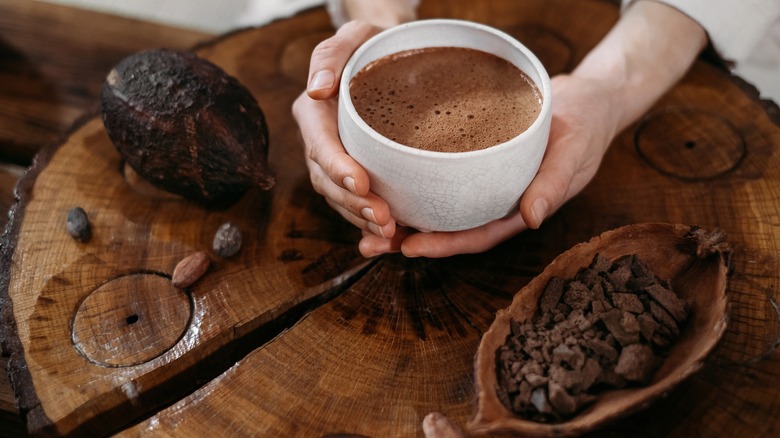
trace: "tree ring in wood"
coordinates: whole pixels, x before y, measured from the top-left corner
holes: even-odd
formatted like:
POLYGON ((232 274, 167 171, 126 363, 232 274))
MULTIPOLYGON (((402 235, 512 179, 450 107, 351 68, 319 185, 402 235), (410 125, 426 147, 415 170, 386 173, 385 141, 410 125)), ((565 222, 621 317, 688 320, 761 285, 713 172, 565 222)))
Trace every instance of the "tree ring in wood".
POLYGON ((635 147, 640 157, 660 173, 687 181, 703 181, 718 178, 736 169, 746 156, 746 147, 743 137, 737 128, 726 118, 718 114, 697 109, 665 109, 650 114, 641 121, 635 133, 634 140, 635 147))
POLYGON ((77 351, 95 364, 107 367, 122 367, 136 365, 147 362, 161 355, 175 345, 184 334, 192 318, 193 305, 190 297, 172 286, 168 275, 151 272, 142 272, 124 275, 107 281, 91 292, 79 305, 72 324, 72 341, 77 351))
POLYGON ((513 36, 535 54, 543 65, 551 77, 557 74, 571 71, 574 63, 574 50, 572 45, 569 40, 556 31, 546 26, 534 24, 523 24, 525 25, 515 26, 505 29, 506 32, 513 36))

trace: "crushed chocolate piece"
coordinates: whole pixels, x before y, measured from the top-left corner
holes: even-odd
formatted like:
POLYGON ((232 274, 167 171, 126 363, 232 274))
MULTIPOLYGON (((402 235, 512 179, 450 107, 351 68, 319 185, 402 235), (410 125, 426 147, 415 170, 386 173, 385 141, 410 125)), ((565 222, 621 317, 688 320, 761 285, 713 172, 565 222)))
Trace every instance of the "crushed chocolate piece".
POLYGON ((611 297, 612 302, 616 308, 636 314, 643 313, 645 310, 643 305, 638 296, 634 293, 614 293, 611 297))
POLYGON ((639 341, 639 327, 637 322, 635 331, 633 326, 625 327, 623 323, 625 313, 629 315, 631 314, 616 308, 600 314, 600 318, 601 320, 617 342, 622 346, 630 345, 639 341))
POLYGON ((624 265, 619 267, 611 272, 607 273, 607 277, 615 290, 628 290, 627 283, 632 276, 631 269, 627 266, 624 265))
POLYGON ((595 400, 600 392, 609 388, 621 388, 630 383, 648 382, 671 343, 678 337, 688 312, 685 302, 676 296, 668 281, 660 280, 637 256, 625 256, 613 262, 597 253, 588 268, 581 268, 573 279, 551 278, 539 299, 539 308, 532 320, 524 323, 512 321, 506 344, 497 352, 497 390, 502 403, 517 414, 534 421, 555 422, 570 417, 595 400))
POLYGON ((590 268, 583 268, 576 274, 575 279, 590 288, 599 283, 600 283, 601 278, 599 275, 597 270, 590 268))
POLYGON ((589 349, 592 353, 601 358, 605 359, 606 362, 611 362, 616 361, 619 355, 618 351, 607 342, 601 339, 593 338, 583 341, 583 346, 589 349))
POLYGON ((530 387, 536 388, 544 385, 548 383, 549 378, 536 374, 527 374, 524 379, 532 386, 530 387))
POLYGON ((539 307, 541 311, 546 313, 552 311, 557 305, 563 293, 564 280, 555 276, 548 283, 540 299, 539 307))
POLYGON ((549 400, 552 406, 561 414, 566 415, 574 413, 578 407, 577 400, 566 391, 566 389, 552 381, 550 381, 548 386, 549 400))
POLYGON ((646 383, 650 378, 656 366, 656 359, 650 347, 642 344, 637 343, 625 347, 621 352, 619 359, 614 369, 615 373, 630 381, 642 383, 646 383))
POLYGON ((580 310, 586 309, 592 300, 592 292, 584 283, 577 281, 571 281, 563 295, 563 302, 573 309, 580 310))
POLYGON ((655 284, 646 288, 646 292, 656 301, 667 310, 672 317, 678 322, 684 321, 687 316, 685 302, 679 299, 675 293, 659 284, 655 284))
POLYGON ((650 308, 651 314, 655 320, 659 322, 662 326, 669 330, 673 337, 679 337, 679 330, 676 322, 672 316, 661 306, 654 302, 650 302, 650 308))
POLYGON ((597 253, 594 258, 589 268, 597 272, 607 272, 611 269, 613 264, 605 257, 597 253))
POLYGON ((638 321, 640 326, 640 332, 643 337, 647 342, 653 339, 653 335, 659 330, 660 324, 651 316, 645 313, 637 316, 638 321))

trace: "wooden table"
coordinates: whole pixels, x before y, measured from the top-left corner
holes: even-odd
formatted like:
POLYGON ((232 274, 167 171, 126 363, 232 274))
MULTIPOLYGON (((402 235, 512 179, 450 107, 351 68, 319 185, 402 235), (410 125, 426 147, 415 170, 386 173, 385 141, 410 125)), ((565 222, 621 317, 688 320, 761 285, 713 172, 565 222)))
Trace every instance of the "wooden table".
MULTIPOLYGON (((703 60, 641 120, 617 137, 593 183, 537 231, 524 233, 485 254, 430 260, 385 256, 365 261, 354 251, 358 233, 331 212, 310 186, 290 105, 304 87, 309 53, 316 43, 334 32, 324 11, 316 9, 265 27, 227 35, 199 47, 198 52, 238 78, 254 93, 266 114, 271 135, 271 160, 279 182, 269 193, 251 191, 230 209, 215 211, 137 190, 123 177, 121 163, 97 118, 85 117, 62 142, 44 150, 23 180, 4 243, 3 339, 20 408, 34 434, 200 436, 217 431, 231 435, 306 436, 421 436, 420 420, 429 412, 440 411, 462 427, 472 414, 472 354, 497 310, 507 305, 512 295, 564 250, 605 230, 630 223, 658 221, 724 228, 735 250, 735 269, 730 279, 731 323, 719 346, 700 372, 651 408, 597 432, 593 436, 773 436, 780 430, 780 357, 777 353, 780 323, 777 307, 780 230, 780 131, 777 106, 759 100, 754 89, 703 60), (184 294, 169 287, 168 279, 177 261, 193 251, 209 248, 214 229, 228 219, 244 229, 246 245, 235 259, 218 260, 207 275, 184 294), (97 232, 89 243, 76 244, 63 232, 64 213, 77 203, 89 211, 97 232)), ((619 16, 614 3, 599 0, 423 1, 421 17, 458 17, 489 23, 519 37, 538 54, 552 75, 572 69, 619 16)), ((95 85, 126 48, 105 64, 90 69, 95 85)), ((166 45, 186 46, 200 36, 183 33, 166 45)), ((4 2, 6 9, 22 11, 27 2, 4 2)), ((172 38, 163 32, 138 47, 172 38)), ((28 120, 42 118, 33 110, 28 120)))
MULTIPOLYGON (((0 0, 0 212, 0 225, 5 226, 8 220, 8 212, 14 201, 13 188, 35 155, 41 148, 61 141, 77 119, 97 110, 100 85, 111 66, 127 55, 143 49, 162 46, 188 48, 211 37, 207 34, 68 7, 28 0, 0 0)), ((23 424, 19 417, 14 395, 6 373, 0 374, 0 431, 2 436, 23 434, 23 424)), ((5 370, 8 357, 1 355, 0 366, 5 370)))

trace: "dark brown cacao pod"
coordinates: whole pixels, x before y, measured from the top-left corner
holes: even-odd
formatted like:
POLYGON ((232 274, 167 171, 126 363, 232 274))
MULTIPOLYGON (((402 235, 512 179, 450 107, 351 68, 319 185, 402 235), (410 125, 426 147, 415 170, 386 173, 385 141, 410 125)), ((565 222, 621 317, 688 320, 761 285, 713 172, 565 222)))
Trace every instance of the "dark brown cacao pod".
POLYGON ((118 63, 104 81, 101 92, 103 122, 110 138, 125 161, 140 175, 159 188, 207 205, 229 205, 254 185, 268 190, 274 184, 274 176, 267 166, 268 134, 264 115, 253 95, 236 79, 228 75, 217 66, 191 52, 166 49, 156 49, 129 56, 118 63))

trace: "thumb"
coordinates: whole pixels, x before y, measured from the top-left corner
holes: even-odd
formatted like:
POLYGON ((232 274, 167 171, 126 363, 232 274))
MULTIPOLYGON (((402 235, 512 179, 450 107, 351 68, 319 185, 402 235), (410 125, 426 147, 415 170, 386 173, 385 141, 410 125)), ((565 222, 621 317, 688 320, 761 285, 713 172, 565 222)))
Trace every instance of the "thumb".
POLYGON ((345 66, 353 52, 367 40, 381 30, 369 24, 356 21, 351 21, 342 26, 333 37, 319 43, 312 53, 309 70, 307 93, 310 98, 317 100, 322 100, 330 98, 338 94, 339 79, 345 66))
POLYGON ((556 132, 552 130, 550 141, 539 170, 531 183, 523 194, 520 204, 520 211, 524 221, 531 228, 535 229, 540 227, 543 221, 567 201, 572 190, 572 182, 577 174, 579 167, 575 157, 568 153, 564 146, 565 140, 559 138, 556 132))

